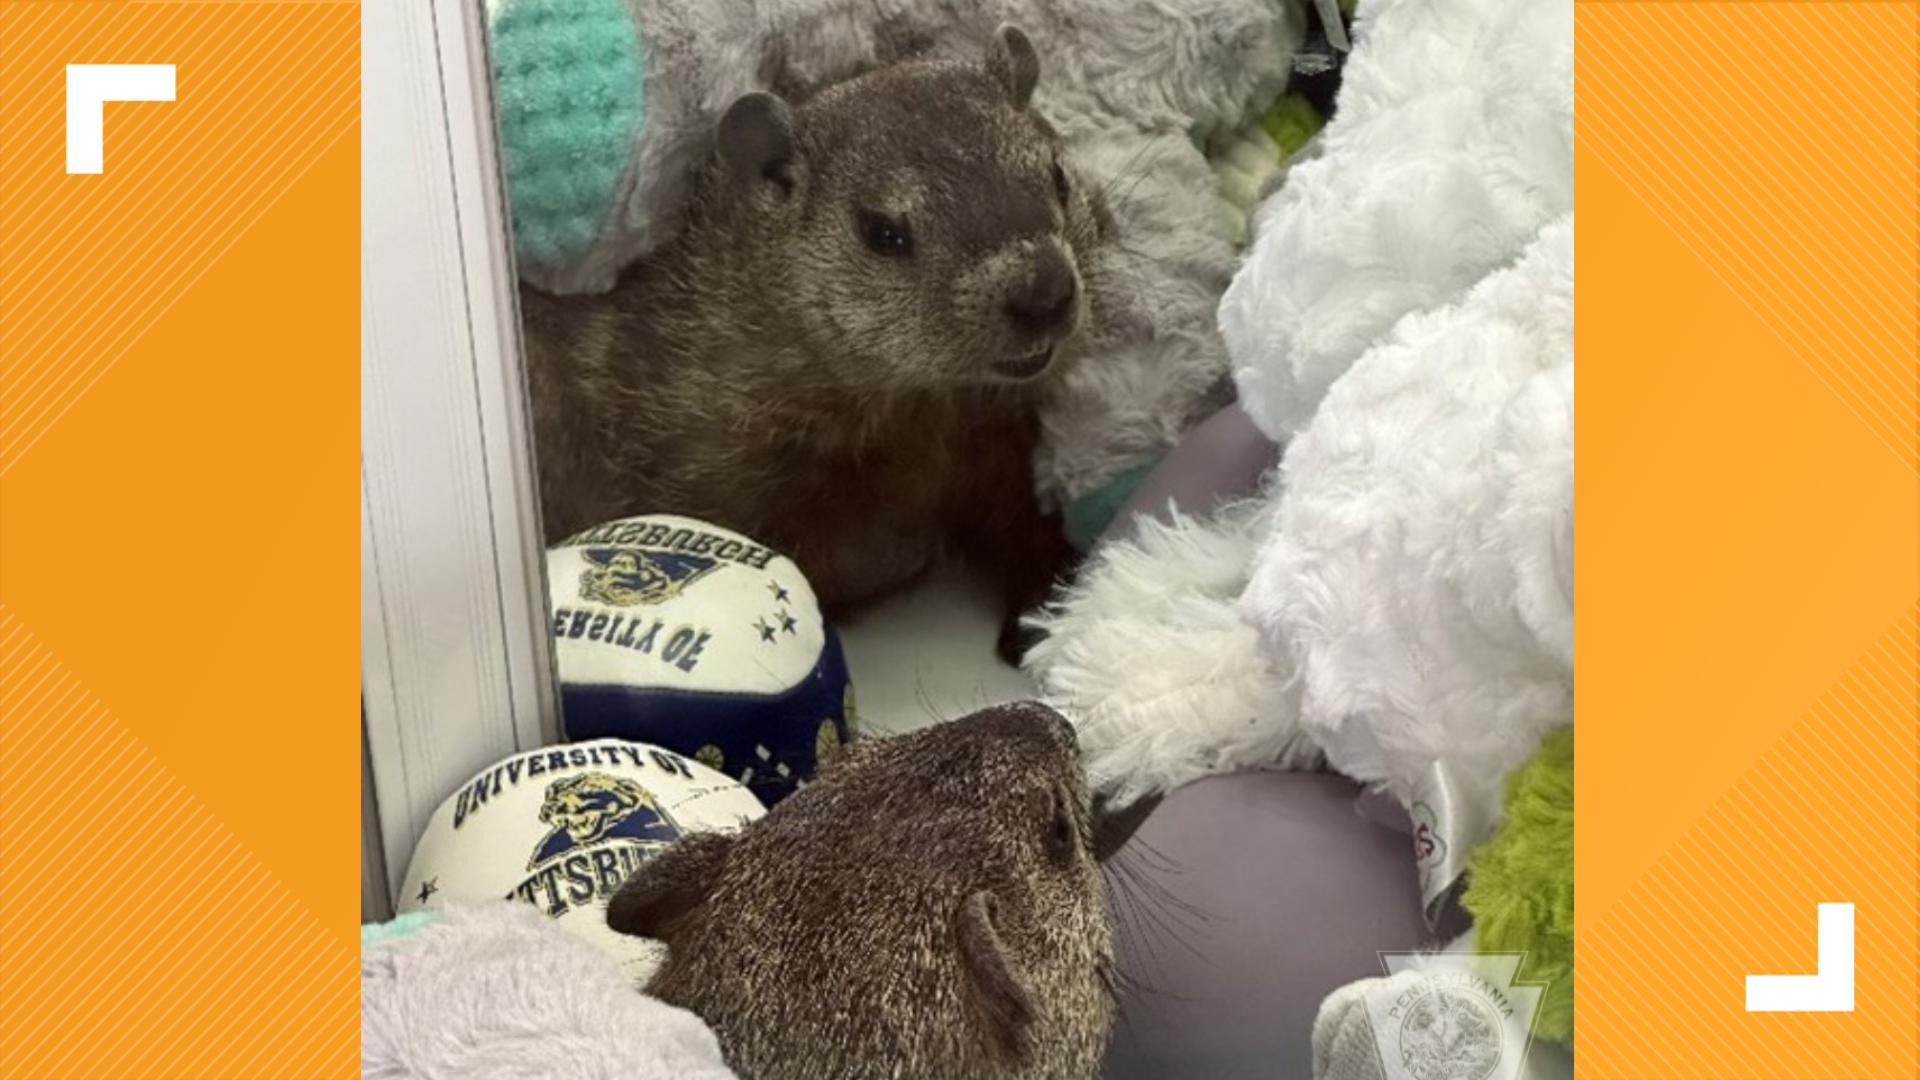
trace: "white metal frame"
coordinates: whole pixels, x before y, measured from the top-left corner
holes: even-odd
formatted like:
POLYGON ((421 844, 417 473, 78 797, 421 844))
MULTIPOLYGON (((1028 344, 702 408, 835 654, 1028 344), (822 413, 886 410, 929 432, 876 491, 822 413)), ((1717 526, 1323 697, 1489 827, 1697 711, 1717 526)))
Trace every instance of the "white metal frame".
MULTIPOLYGON (((362 664, 366 782, 372 798, 363 800, 363 867, 384 867, 386 882, 401 882, 413 844, 430 813, 463 779, 504 755, 557 739, 557 698, 545 618, 544 566, 519 338, 517 303, 485 54, 483 5, 477 0, 383 0, 363 8, 362 405, 362 664)), ((365 918, 384 917, 378 882, 363 886, 365 918)))

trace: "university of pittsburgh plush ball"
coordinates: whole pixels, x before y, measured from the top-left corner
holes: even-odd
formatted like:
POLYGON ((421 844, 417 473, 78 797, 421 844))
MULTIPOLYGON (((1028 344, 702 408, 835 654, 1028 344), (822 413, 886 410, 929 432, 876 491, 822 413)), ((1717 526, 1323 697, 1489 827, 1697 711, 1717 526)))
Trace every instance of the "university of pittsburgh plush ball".
POLYGON ((605 924, 605 904, 635 868, 685 834, 736 831, 765 812, 757 800, 737 781, 663 748, 613 739, 602 739, 518 753, 474 775, 436 809, 415 849, 396 904, 398 913, 427 909, 448 901, 517 900, 534 905, 563 926, 612 955, 637 985, 649 977, 664 955, 656 943, 612 932, 605 924))
POLYGON ((548 550, 548 579, 565 730, 569 740, 614 737, 661 745, 738 779, 769 807, 789 793, 851 735, 852 694, 839 642, 822 617, 812 590, 793 561, 738 533, 684 517, 650 514, 605 523, 568 538, 548 550))

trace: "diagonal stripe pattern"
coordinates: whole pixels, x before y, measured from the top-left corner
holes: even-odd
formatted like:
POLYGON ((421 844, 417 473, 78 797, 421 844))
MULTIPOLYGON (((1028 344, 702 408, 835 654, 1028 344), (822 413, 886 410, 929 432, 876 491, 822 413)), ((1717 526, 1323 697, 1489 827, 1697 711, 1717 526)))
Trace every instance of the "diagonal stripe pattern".
MULTIPOLYGON (((208 445, 225 454, 221 432, 272 462, 293 487, 275 506, 287 527, 313 533, 317 514, 288 513, 288 500, 326 506, 324 485, 306 485, 298 451, 330 447, 315 422, 282 420, 290 447, 230 419, 250 391, 271 389, 309 405, 338 400, 352 368, 319 363, 351 354, 350 298, 332 284, 352 274, 335 237, 349 233, 355 188, 339 151, 358 128, 358 4, 224 0, 210 3, 0 3, 0 466, 10 561, 0 569, 0 860, 0 1077, 338 1077, 358 1071, 358 1003, 351 945, 327 905, 260 836, 261 822, 289 816, 241 800, 247 790, 299 794, 306 786, 247 773, 211 748, 248 713, 242 678, 223 681, 232 701, 153 691, 152 669, 197 672, 214 663, 205 621, 173 615, 174 640, 132 650, 108 628, 60 621, 76 600, 38 588, 36 538, 71 535, 78 515, 59 496, 76 492, 104 507, 113 484, 143 469, 157 492, 181 476, 207 483, 208 445), (102 174, 65 174, 65 66, 71 63, 175 65, 175 101, 106 105, 102 174), (307 216, 320 206, 311 176, 326 176, 340 212, 291 230, 271 210, 293 191, 307 216), (264 261, 242 241, 250 234, 295 241, 325 280, 301 280, 299 253, 264 261), (235 264, 275 271, 213 290, 235 264), (228 311, 215 297, 247 296, 248 311, 228 311), (231 776, 243 796, 214 787, 231 776)), ((245 503, 172 498, 138 527, 182 539, 246 514, 245 503)), ((326 654, 308 643, 295 655, 250 654, 248 673, 290 684, 326 654)), ((176 547, 165 570, 176 581, 212 580, 206 560, 176 547)), ((283 705, 280 718, 297 725, 313 710, 283 705)), ((305 544, 288 542, 286 558, 309 558, 305 544)), ((329 756, 307 741, 314 769, 329 756)), ((336 700, 307 682, 316 703, 336 700)))
POLYGON ((0 6, 0 226, 7 239, 0 278, 0 475, 12 467, 321 152, 358 124, 358 8, 350 3, 197 4, 8 3, 0 6), (66 63, 174 63, 178 84, 175 102, 109 104, 105 111, 105 172, 98 176, 71 177, 64 172, 66 63))
POLYGON ((1579 1073, 1592 1078, 1692 1077, 1901 1077, 1917 1075, 1913 990, 1920 947, 1920 893, 1915 876, 1914 824, 1919 783, 1920 615, 1910 610, 1614 906, 1602 914, 1578 940, 1579 1073), (1815 971, 1815 906, 1822 901, 1855 903, 1856 1009, 1853 1013, 1778 1013, 1727 1024, 1714 1019, 1744 1014, 1745 975, 1815 971))
POLYGON ((1920 414, 1915 404, 1920 365, 1912 306, 1920 281, 1913 235, 1916 182, 1914 112, 1920 69, 1915 4, 1705 4, 1581 3, 1577 17, 1576 138, 1584 149, 1633 186, 1643 200, 1898 460, 1920 472, 1920 414), (1843 43, 1850 57, 1842 62, 1822 53, 1817 43, 1843 43))
POLYGON ((1582 695, 1584 779, 1603 768, 1610 781, 1580 825, 1583 887, 1578 949, 1576 1074, 1592 1078, 1911 1077, 1920 1074, 1920 856, 1913 841, 1920 807, 1920 644, 1913 601, 1914 475, 1920 474, 1920 115, 1920 5, 1905 3, 1580 3, 1576 6, 1576 159, 1598 177, 1581 191, 1649 222, 1651 250, 1687 254, 1698 267, 1636 266, 1632 228, 1580 274, 1591 295, 1633 297, 1660 310, 1640 325, 1630 307, 1606 312, 1632 330, 1591 340, 1641 346, 1640 363, 1590 369, 1582 402, 1605 401, 1580 497, 1592 514, 1579 542, 1605 595, 1583 615, 1583 647, 1596 665, 1582 695), (1855 1011, 1746 1014, 1745 976, 1815 971, 1817 904, 1855 904, 1855 1011), (1651 820, 1684 799, 1656 843, 1622 825, 1627 818, 1651 820), (1640 479, 1621 466, 1672 461, 1673 473, 1640 479), (1613 788, 1637 776, 1662 778, 1624 797, 1613 788), (1778 431, 1780 444, 1743 454, 1742 444, 1778 431), (1623 281, 1656 282, 1676 292, 1620 287, 1623 281), (1713 779, 1682 792, 1690 768, 1713 779), (1661 606, 1691 605, 1663 621, 1661 606), (1721 289, 1688 293, 1710 277, 1721 289))
POLYGON ((11 610, 0 605, 0 716, 35 718, 35 723, 0 726, 0 865, 8 868, 8 887, 0 893, 0 1074, 9 1077, 307 1077, 351 1075, 358 1067, 358 1000, 351 952, 168 772, 165 766, 63 667, 11 610))

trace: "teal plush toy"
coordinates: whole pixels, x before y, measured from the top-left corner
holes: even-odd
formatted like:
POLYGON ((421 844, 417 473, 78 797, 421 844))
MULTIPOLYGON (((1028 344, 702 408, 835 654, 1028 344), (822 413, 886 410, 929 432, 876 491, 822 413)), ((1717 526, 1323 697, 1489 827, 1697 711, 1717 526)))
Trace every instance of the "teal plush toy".
POLYGON ((1491 839, 1472 854, 1462 904, 1474 919, 1479 951, 1525 953, 1517 981, 1547 985, 1534 1026, 1535 1035, 1558 1042, 1572 1042, 1574 1023, 1573 996, 1574 834, 1573 830, 1574 730, 1567 726, 1548 735, 1532 758, 1507 778, 1504 818, 1491 839))
POLYGON ((496 110, 507 187, 511 193, 513 233, 520 260, 533 267, 559 267, 584 256, 610 222, 624 187, 629 184, 629 157, 644 122, 644 62, 638 29, 622 0, 513 0, 498 7, 491 18, 490 39, 496 110))
POLYGON ((1062 511, 1064 533, 1071 546, 1083 554, 1089 552, 1131 497, 1152 473, 1160 459, 1156 457, 1152 460, 1126 468, 1099 487, 1066 504, 1062 511))
POLYGON ((874 59, 872 36, 849 32, 821 40, 818 56, 789 57, 782 41, 811 21, 850 23, 862 0, 792 0, 772 6, 727 0, 692 5, 681 0, 493 0, 486 6, 495 106, 520 278, 556 295, 610 290, 623 266, 670 239, 678 224, 690 177, 711 144, 712 129, 725 107, 745 92, 765 88, 771 74, 818 78, 845 77, 874 59))
POLYGON ((437 911, 426 910, 405 913, 383 923, 363 924, 361 928, 361 945, 363 950, 408 936, 437 921, 440 917, 437 911))
POLYGON ((621 229, 622 205, 638 182, 636 150, 645 131, 645 55, 639 27, 624 0, 503 0, 490 10, 489 39, 496 116, 517 257, 522 277, 565 292, 583 268, 602 287, 611 284, 612 267, 593 257, 596 247, 606 247, 621 229))

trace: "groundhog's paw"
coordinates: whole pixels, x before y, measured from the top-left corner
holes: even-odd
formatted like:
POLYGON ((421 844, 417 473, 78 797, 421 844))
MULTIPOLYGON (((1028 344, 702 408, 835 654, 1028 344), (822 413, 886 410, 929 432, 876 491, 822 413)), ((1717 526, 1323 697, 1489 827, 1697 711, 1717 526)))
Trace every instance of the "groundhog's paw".
POLYGON ((1026 654, 1045 637, 1044 631, 1025 622, 1027 612, 1013 611, 1007 614, 1001 626, 996 645, 996 653, 1006 664, 1020 668, 1026 654))

